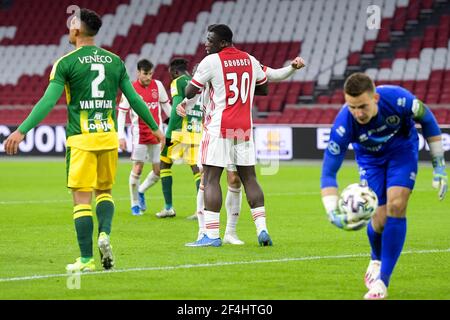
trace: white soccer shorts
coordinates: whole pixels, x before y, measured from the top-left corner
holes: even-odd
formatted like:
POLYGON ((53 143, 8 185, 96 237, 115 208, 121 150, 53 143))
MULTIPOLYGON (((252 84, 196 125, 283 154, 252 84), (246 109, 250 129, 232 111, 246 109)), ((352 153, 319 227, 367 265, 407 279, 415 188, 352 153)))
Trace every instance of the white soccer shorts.
POLYGON ((205 132, 200 143, 199 158, 198 164, 214 166, 225 168, 229 171, 236 171, 235 166, 254 166, 256 162, 255 148, 253 140, 243 141, 237 141, 220 137, 214 137, 205 132))
POLYGON ((159 163, 160 161, 161 144, 134 144, 131 156, 131 160, 134 161, 143 162, 148 161, 152 163, 159 163))

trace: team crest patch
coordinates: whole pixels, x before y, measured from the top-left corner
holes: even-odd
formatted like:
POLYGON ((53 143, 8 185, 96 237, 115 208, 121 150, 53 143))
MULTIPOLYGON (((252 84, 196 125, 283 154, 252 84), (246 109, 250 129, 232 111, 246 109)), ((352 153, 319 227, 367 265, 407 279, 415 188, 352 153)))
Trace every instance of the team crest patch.
POLYGON ((152 97, 153 99, 157 99, 158 98, 158 94, 157 90, 154 90, 153 88, 152 93, 152 97))
POLYGON ((339 155, 340 153, 340 146, 335 142, 331 140, 330 140, 327 148, 331 154, 335 155, 339 155))
POLYGON ((389 117, 386 120, 386 124, 390 126, 395 126, 399 124, 400 122, 400 117, 397 116, 397 115, 393 115, 389 117))

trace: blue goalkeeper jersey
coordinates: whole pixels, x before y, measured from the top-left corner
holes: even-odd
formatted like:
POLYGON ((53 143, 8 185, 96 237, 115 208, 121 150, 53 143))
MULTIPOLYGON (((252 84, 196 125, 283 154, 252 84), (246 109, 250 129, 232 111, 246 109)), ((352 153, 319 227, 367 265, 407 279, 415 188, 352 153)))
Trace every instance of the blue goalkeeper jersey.
MULTIPOLYGON (((345 104, 339 113, 331 130, 329 143, 324 155, 324 159, 322 167, 321 187, 337 187, 336 175, 343 161, 347 148, 351 142, 355 153, 357 162, 361 169, 365 164, 384 162, 397 153, 411 154, 418 154, 418 136, 414 118, 421 123, 423 128, 431 128, 430 135, 440 131, 435 129, 436 123, 429 110, 407 90, 398 86, 377 86, 376 91, 380 96, 377 115, 371 119, 369 123, 362 125, 356 121, 345 104)), ((411 160, 416 161, 414 155, 411 160)))
POLYGON ((363 125, 358 123, 353 117, 349 110, 347 105, 345 104, 339 113, 331 130, 329 146, 326 152, 332 155, 338 155, 344 153, 351 142, 358 157, 364 155, 381 156, 404 147, 416 145, 418 138, 417 131, 415 127, 414 114, 413 108, 418 108, 414 105, 421 103, 408 91, 400 87, 388 85, 386 86, 378 86, 375 91, 380 95, 380 99, 378 103, 378 114, 367 123, 363 125))

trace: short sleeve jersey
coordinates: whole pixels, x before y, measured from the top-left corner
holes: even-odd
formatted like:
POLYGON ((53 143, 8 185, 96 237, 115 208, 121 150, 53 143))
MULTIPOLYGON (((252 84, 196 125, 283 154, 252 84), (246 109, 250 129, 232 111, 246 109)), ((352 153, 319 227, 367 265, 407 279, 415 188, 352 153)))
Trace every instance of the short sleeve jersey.
POLYGON ((118 56, 97 46, 84 46, 75 50, 56 61, 50 75, 50 82, 58 83, 65 86, 68 114, 66 131, 67 139, 67 146, 79 148, 85 150, 105 150, 118 148, 116 113, 116 98, 121 81, 129 80, 124 63, 118 56))
POLYGON ((234 139, 247 140, 251 138, 252 134, 252 123, 251 110, 253 102, 255 86, 264 84, 267 80, 266 76, 259 63, 254 57, 243 51, 238 50, 234 47, 228 47, 223 49, 218 53, 208 55, 201 61, 191 82, 195 86, 202 90, 209 82, 210 92, 210 99, 206 109, 207 118, 205 118, 204 129, 207 133, 213 136, 234 139))
MULTIPOLYGON (((162 122, 161 104, 169 101, 166 91, 162 83, 159 80, 153 79, 147 87, 145 87, 138 81, 133 82, 133 86, 138 94, 139 94, 148 107, 157 125, 160 126, 162 122)), ((153 134, 150 128, 146 124, 138 115, 134 110, 132 110, 129 103, 123 94, 119 105, 119 109, 127 111, 131 110, 130 115, 131 125, 132 123, 133 142, 140 144, 158 144, 159 142, 157 138, 153 134)))

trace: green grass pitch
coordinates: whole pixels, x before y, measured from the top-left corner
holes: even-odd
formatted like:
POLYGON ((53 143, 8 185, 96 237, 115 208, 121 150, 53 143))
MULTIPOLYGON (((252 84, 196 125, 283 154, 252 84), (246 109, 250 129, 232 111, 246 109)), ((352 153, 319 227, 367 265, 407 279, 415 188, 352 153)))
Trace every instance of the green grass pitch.
MULTIPOLYGON (((182 165, 174 166, 174 205, 178 215, 171 219, 157 219, 154 214, 164 206, 160 182, 147 193, 148 208, 145 216, 137 217, 131 216, 128 195, 128 177, 131 165, 128 161, 121 161, 113 194, 116 206, 112 235, 112 241, 116 262, 116 272, 102 272, 81 276, 79 289, 68 289, 65 265, 73 262, 79 254, 72 218, 72 199, 65 186, 65 171, 63 159, 55 161, 39 161, 14 159, 0 161, 0 299, 213 299, 277 300, 316 299, 361 299, 366 291, 363 281, 363 276, 369 260, 369 247, 365 231, 348 232, 337 229, 327 221, 319 195, 320 177, 320 164, 283 164, 277 174, 272 176, 259 175, 259 181, 265 193, 268 230, 274 242, 274 247, 259 247, 253 222, 245 198, 238 226, 238 233, 245 246, 225 245, 219 248, 188 248, 183 245, 195 239, 197 232, 197 222, 185 219, 195 211, 194 183, 189 167, 182 165)), ((408 230, 404 251, 392 277, 389 291, 390 299, 450 299, 450 198, 439 203, 436 191, 431 188, 431 167, 422 165, 408 209, 408 230)), ((338 177, 341 187, 358 180, 357 171, 352 163, 344 165, 338 177)), ((223 236, 226 214, 222 208, 221 231, 223 236)), ((101 270, 98 255, 95 249, 97 269, 101 270)), ((147 164, 144 174, 150 169, 147 164)))

